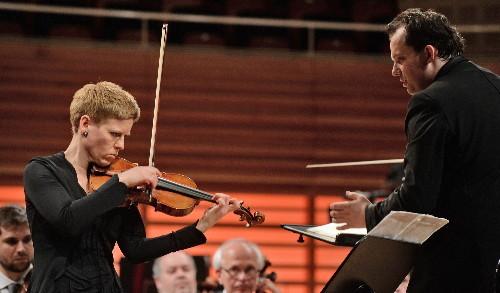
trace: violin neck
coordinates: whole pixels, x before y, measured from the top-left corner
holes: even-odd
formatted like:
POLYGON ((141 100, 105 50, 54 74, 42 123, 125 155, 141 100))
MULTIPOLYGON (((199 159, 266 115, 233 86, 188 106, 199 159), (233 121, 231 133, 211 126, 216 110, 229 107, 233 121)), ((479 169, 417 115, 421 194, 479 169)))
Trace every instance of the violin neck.
POLYGON ((214 203, 217 203, 213 198, 214 196, 207 192, 190 187, 164 178, 158 177, 159 180, 156 188, 169 191, 176 193, 196 199, 207 201, 214 203))

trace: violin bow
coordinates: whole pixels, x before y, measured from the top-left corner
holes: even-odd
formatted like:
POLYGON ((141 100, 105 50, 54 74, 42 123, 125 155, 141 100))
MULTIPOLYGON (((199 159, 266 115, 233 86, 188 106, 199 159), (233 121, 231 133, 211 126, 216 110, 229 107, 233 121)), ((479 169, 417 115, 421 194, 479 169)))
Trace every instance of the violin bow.
POLYGON ((154 166, 154 151, 156 134, 158 114, 159 102, 159 97, 161 82, 162 73, 164 57, 164 52, 166 44, 168 27, 168 24, 163 24, 159 59, 158 64, 158 68, 156 85, 155 100, 153 119, 151 139, 150 147, 149 160, 149 166, 154 166))
MULTIPOLYGON (((159 101, 159 97, 161 82, 162 73, 164 56, 164 52, 166 44, 167 33, 168 29, 168 24, 163 24, 162 29, 162 33, 160 51, 158 64, 157 79, 156 83, 155 100, 153 115, 151 139, 150 146, 149 159, 148 166, 154 166, 154 158, 156 135, 157 123, 158 117, 159 101)), ((149 196, 149 200, 152 201, 152 192, 150 189, 148 192, 149 196)))
MULTIPOLYGON (((159 94, 160 90, 162 73, 164 58, 164 53, 166 45, 168 28, 168 24, 163 24, 159 59, 158 64, 157 80, 156 84, 155 101, 152 129, 150 149, 149 160, 149 166, 154 166, 154 150, 156 134, 158 114, 159 104, 159 94)), ((240 209, 235 211, 234 213, 240 216, 240 221, 247 220, 247 227, 259 224, 265 221, 265 215, 257 211, 252 214, 249 207, 244 207, 242 202, 240 205, 240 209)), ((150 190, 149 193, 150 201, 152 201, 152 194, 150 190)))
POLYGON ((385 160, 380 160, 362 161, 346 162, 336 163, 314 164, 312 164, 306 165, 306 168, 322 168, 333 167, 354 166, 374 165, 385 164, 394 164, 403 163, 404 159, 387 159, 385 160))

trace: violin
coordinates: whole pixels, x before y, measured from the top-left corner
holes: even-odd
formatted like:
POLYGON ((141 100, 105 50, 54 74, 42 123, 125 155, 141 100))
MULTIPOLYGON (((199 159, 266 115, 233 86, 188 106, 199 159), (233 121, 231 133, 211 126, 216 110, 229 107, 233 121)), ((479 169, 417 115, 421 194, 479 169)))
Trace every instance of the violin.
MULTIPOLYGON (((149 205, 155 208, 155 211, 159 211, 169 215, 179 217, 187 215, 191 213, 201 200, 216 203, 212 194, 198 189, 196 183, 190 178, 181 174, 162 172, 161 177, 158 177, 158 185, 152 190, 146 186, 141 186, 129 189, 129 193, 124 205, 130 205, 138 203, 149 205)), ((135 167, 139 165, 122 158, 117 157, 107 168, 99 168, 95 166, 92 169, 89 181, 90 189, 94 192, 114 175, 135 167)), ((264 222, 265 216, 261 212, 257 211, 252 214, 249 207, 244 207, 242 202, 239 208, 233 212, 240 216, 240 221, 246 221, 246 227, 254 226, 264 222)))

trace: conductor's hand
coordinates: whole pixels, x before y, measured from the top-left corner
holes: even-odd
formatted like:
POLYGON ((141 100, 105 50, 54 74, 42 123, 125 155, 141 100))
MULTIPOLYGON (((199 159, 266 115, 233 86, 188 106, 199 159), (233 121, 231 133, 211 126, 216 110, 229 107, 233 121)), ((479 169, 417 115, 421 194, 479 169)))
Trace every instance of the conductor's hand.
POLYGON ((336 202, 330 204, 330 215, 332 219, 332 222, 339 223, 346 223, 346 225, 337 228, 339 229, 356 228, 366 227, 365 218, 365 208, 371 203, 363 194, 347 191, 345 196, 350 200, 345 202, 336 202))
POLYGON ((160 171, 154 167, 144 166, 138 166, 129 169, 125 171, 118 174, 119 181, 125 184, 129 188, 145 185, 153 189, 155 188, 158 182, 158 177, 162 176, 160 171))
POLYGON ((230 196, 222 193, 218 193, 214 195, 214 200, 216 200, 217 204, 207 209, 197 223, 196 228, 202 232, 204 232, 213 226, 221 219, 226 215, 236 210, 240 207, 241 201, 230 197, 230 196))

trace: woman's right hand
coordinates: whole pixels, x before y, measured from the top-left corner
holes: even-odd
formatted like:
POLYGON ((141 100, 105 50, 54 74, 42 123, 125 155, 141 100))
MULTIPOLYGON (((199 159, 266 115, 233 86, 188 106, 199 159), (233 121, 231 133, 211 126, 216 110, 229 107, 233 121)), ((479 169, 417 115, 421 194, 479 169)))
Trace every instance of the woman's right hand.
POLYGON ((153 189, 155 188, 158 182, 158 177, 160 177, 161 173, 158 169, 154 167, 144 166, 138 166, 127 170, 118 174, 119 181, 125 184, 129 188, 135 187, 137 186, 146 185, 153 189))

